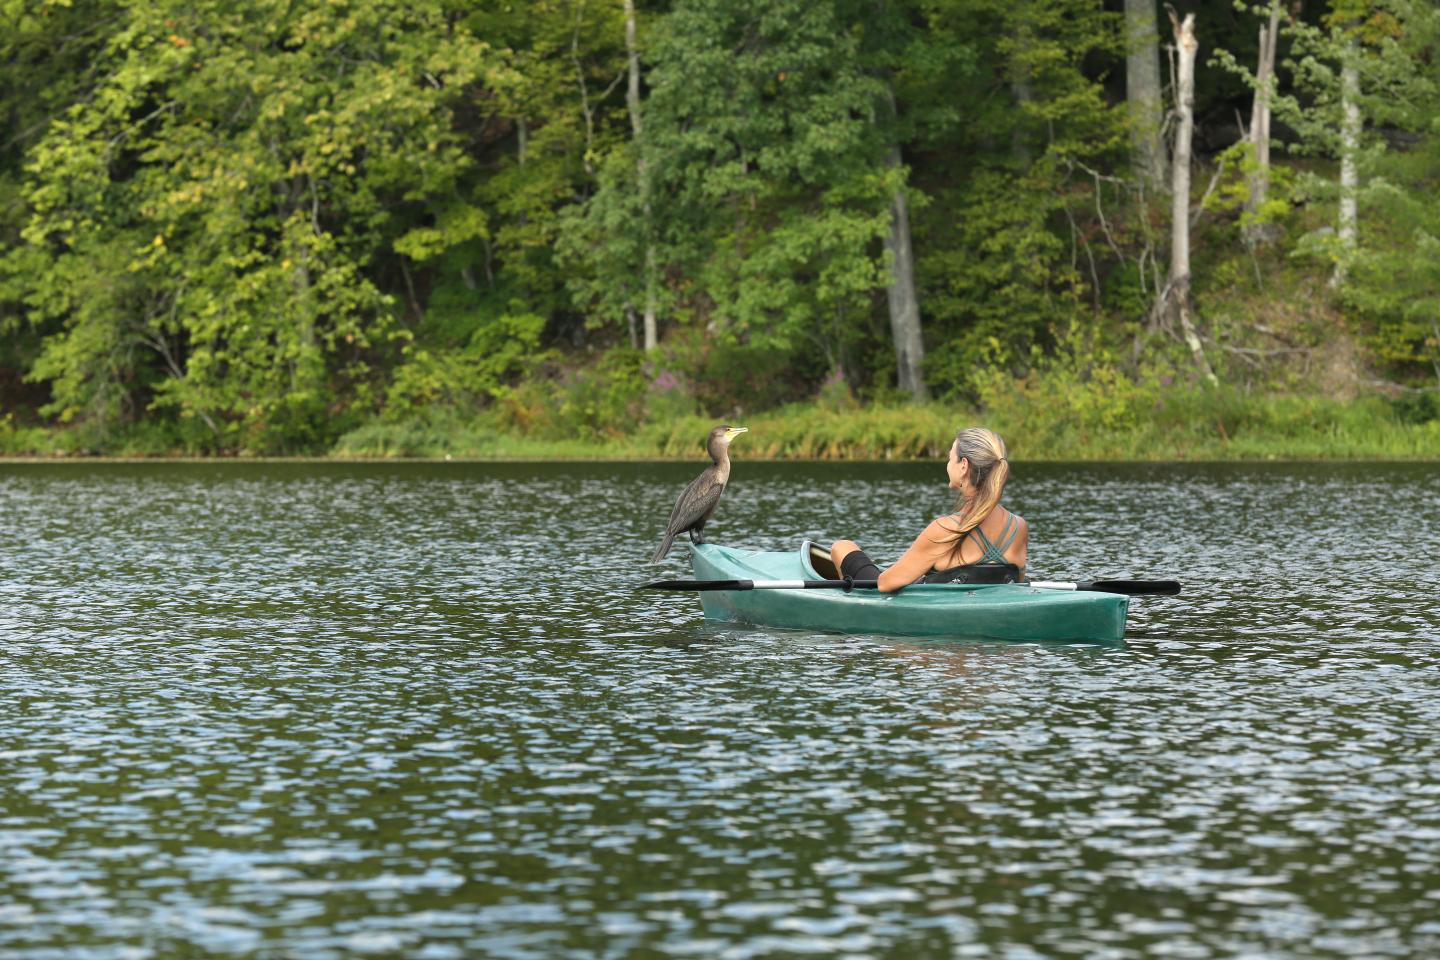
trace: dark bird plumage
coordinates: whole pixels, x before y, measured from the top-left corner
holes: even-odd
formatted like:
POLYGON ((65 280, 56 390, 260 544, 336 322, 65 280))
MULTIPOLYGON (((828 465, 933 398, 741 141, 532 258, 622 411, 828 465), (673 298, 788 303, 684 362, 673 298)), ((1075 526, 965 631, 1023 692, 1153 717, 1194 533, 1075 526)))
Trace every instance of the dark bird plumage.
POLYGON ((728 448, 732 440, 741 433, 747 432, 747 428, 722 425, 711 430, 707 440, 707 449, 714 463, 688 484, 677 500, 667 525, 662 543, 652 557, 652 563, 659 563, 668 553, 674 540, 682 533, 689 533, 692 543, 702 543, 704 527, 714 513, 728 481, 730 470, 728 448))

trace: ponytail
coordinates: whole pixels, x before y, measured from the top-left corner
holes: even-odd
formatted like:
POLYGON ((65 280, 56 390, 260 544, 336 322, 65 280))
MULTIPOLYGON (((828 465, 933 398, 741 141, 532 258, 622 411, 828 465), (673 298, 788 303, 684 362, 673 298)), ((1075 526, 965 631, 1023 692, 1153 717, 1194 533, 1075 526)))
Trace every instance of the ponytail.
POLYGON ((957 457, 969 461, 972 481, 976 489, 975 495, 968 500, 962 492, 955 505, 955 515, 960 524, 955 533, 936 542, 953 544, 952 550, 959 550, 959 545, 970 532, 984 521, 998 504, 1008 479, 1009 468, 1006 448, 1002 439, 993 431, 978 427, 959 429, 955 438, 957 457))

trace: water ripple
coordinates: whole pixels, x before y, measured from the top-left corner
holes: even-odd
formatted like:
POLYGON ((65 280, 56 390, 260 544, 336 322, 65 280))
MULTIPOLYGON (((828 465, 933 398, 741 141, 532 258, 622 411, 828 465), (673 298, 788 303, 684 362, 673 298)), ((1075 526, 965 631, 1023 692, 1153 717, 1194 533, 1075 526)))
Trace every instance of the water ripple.
MULTIPOLYGON (((789 954, 861 957, 1430 957, 1440 952, 1440 621, 1430 567, 1440 551, 1440 471, 1426 465, 1017 467, 1009 499, 1032 523, 1032 568, 1050 578, 1180 577, 1184 598, 1135 600, 1126 647, 921 643, 706 624, 693 598, 635 593, 636 581, 687 571, 683 545, 658 569, 645 563, 690 465, 109 465, 61 464, 0 467, 0 589, 0 955, 47 958, 406 956, 423 958, 766 957, 789 954)), ((722 543, 787 550, 801 537, 853 536, 889 557, 947 503, 938 466, 740 464, 710 533, 722 543)))

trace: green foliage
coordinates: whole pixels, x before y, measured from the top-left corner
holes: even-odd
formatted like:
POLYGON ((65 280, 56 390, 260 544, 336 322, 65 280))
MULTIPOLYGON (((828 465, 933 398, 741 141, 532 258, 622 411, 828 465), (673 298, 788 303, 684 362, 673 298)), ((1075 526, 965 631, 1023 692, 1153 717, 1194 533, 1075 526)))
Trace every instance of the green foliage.
MULTIPOLYGON (((1389 157, 1380 169, 1384 189, 1376 191, 1372 201, 1376 215, 1369 219, 1366 240, 1342 294, 1345 302, 1364 323, 1364 337, 1376 356, 1391 363, 1411 377, 1428 377, 1440 384, 1440 206, 1432 200, 1440 182, 1440 141, 1433 135, 1422 147, 1408 154, 1389 157)), ((1440 122, 1431 127, 1434 134, 1440 134, 1440 122)))
POLYGON ((840 412, 859 409, 859 403, 843 371, 837 369, 823 382, 815 398, 815 403, 820 409, 840 412))
POLYGON ((649 381, 646 396, 643 402, 644 422, 668 422, 697 415, 699 411, 699 405, 694 395, 692 384, 674 371, 648 361, 641 367, 649 381))
POLYGON ((109 424, 166 408, 209 427, 214 447, 280 451, 324 445, 345 414, 370 402, 371 365, 394 341, 393 300, 368 273, 392 244, 414 253, 455 240, 464 230, 422 238, 399 222, 394 210, 413 200, 452 191, 465 162, 445 108, 484 63, 484 46, 463 34, 441 31, 446 16, 441 5, 372 3, 350 10, 319 2, 295 10, 260 0, 241 4, 173 1, 119 7, 121 22, 100 58, 97 91, 54 122, 33 152, 27 198, 33 213, 24 238, 45 260, 25 267, 31 321, 53 330, 31 376, 51 382, 55 401, 46 409, 61 419, 109 424))
MULTIPOLYGON (((565 286, 570 272, 556 263, 555 248, 571 249, 579 242, 577 213, 595 189, 601 166, 610 165, 624 151, 626 124, 623 102, 615 90, 624 67, 623 10, 619 3, 547 2, 515 4, 505 0, 483 0, 466 19, 476 36, 491 39, 496 49, 482 99, 487 110, 487 127, 494 121, 509 133, 483 154, 487 174, 476 182, 472 191, 488 217, 490 236, 482 246, 485 260, 498 262, 498 269, 487 268, 488 284, 544 316, 568 308, 565 286)), ((623 244, 626 236, 620 230, 599 242, 623 244)), ((628 260, 625 266, 633 271, 639 260, 628 260)))
POLYGON ((1174 371, 1166 365, 1149 368, 1139 377, 1131 377, 1111 348, 1097 340, 1092 329, 1074 323, 1057 337, 1057 349, 1049 355, 1035 350, 1029 370, 1017 379, 998 367, 988 367, 976 380, 981 408, 1004 422, 1019 448, 1032 444, 1041 449, 1060 444, 1068 437, 1077 436, 1086 444, 1090 437, 1132 432, 1156 410, 1159 387, 1174 380, 1174 371))
POLYGON ((1440 392, 1428 392, 1406 393, 1390 401, 1396 420, 1403 424, 1421 425, 1434 423, 1440 420, 1440 392))
MULTIPOLYGON (((1050 392, 1020 389, 1006 397, 1007 407, 979 412, 949 405, 901 403, 840 411, 815 404, 797 404, 744 418, 751 431, 737 441, 736 456, 742 459, 935 459, 943 455, 959 425, 979 422, 997 429, 1007 440, 1013 463, 1113 459, 1147 461, 1393 458, 1433 459, 1440 440, 1440 418, 1419 419, 1376 397, 1355 402, 1327 397, 1268 394, 1248 395, 1157 379, 1144 386, 1128 401, 1135 415, 1123 414, 1108 427, 1098 415, 1083 429, 1050 392)), ((392 425, 371 425, 345 436, 336 452, 342 456, 403 456, 507 458, 672 458, 698 462, 704 458, 702 440, 717 418, 694 416, 648 423, 631 435, 604 439, 496 432, 481 423, 428 418, 392 425)))
POLYGON ((1244 145, 1216 154, 1225 118, 1244 107, 1257 19, 1228 16, 1229 0, 1201 0, 1200 39, 1229 70, 1202 70, 1197 200, 1217 162, 1225 165, 1194 231, 1194 307, 1228 386, 1212 395, 1169 377, 1172 342, 1147 316, 1164 281, 1169 204, 1139 196, 1130 173, 1121 22, 1115 5, 1089 0, 786 0, 666 0, 637 10, 641 124, 631 126, 624 7, 621 3, 399 0, 0 0, 0 387, 16 415, 0 431, 0 450, 52 452, 306 453, 337 447, 348 455, 505 455, 518 449, 670 451, 669 427, 690 456, 701 418, 777 414, 775 455, 908 455, 928 444, 902 425, 888 303, 895 199, 907 199, 931 391, 955 404, 982 403, 1032 450, 1145 455, 1138 446, 1229 455, 1253 436, 1318 437, 1290 417, 1316 416, 1334 436, 1401 416, 1415 432, 1431 429, 1421 406, 1362 403, 1353 423, 1324 404, 1243 396, 1241 389, 1351 389, 1372 375, 1418 385, 1440 377, 1440 235, 1439 72, 1440 10, 1427 0, 1338 0, 1285 19, 1276 109, 1292 159, 1272 166, 1266 207, 1244 211, 1253 159, 1244 145), (1332 222, 1341 63, 1358 68, 1363 135, 1360 244, 1343 291, 1322 286, 1329 259, 1340 255, 1332 222), (1233 228, 1254 221, 1284 225, 1276 248, 1251 255, 1233 243, 1233 228), (1353 343, 1348 382, 1315 381, 1308 357, 1353 343), (660 315, 661 350, 644 357, 630 348, 651 295, 660 315))
POLYGON ((646 241, 656 244, 663 272, 698 280, 671 285, 662 305, 669 313, 709 318, 722 338, 785 349, 828 323, 837 311, 863 312, 886 275, 878 244, 889 225, 889 199, 900 184, 898 171, 885 165, 886 144, 876 131, 877 110, 887 89, 859 60, 858 12, 837 3, 776 0, 758 14, 722 0, 682 0, 654 32, 644 135, 638 154, 623 150, 612 157, 584 214, 579 242, 569 248, 576 259, 588 252, 592 280, 580 279, 572 287, 592 315, 614 322, 640 304, 635 280, 646 241), (654 192, 649 222, 635 172, 642 164, 654 192))
MULTIPOLYGON (((738 456, 759 459, 916 459, 942 456, 955 434, 957 412, 947 406, 903 404, 887 407, 872 407, 863 411, 827 409, 810 404, 796 404, 745 419, 749 432, 737 441, 738 456)), ((701 441, 716 419, 697 417, 669 423, 656 423, 637 434, 630 447, 636 456, 647 452, 668 457, 693 457, 703 454, 701 441)))
POLYGON ((503 314, 489 323, 475 327, 464 349, 435 349, 411 343, 402 349, 404 359, 395 370, 388 391, 385 409, 387 417, 393 420, 407 419, 423 408, 437 405, 459 411, 476 411, 490 398, 502 395, 513 378, 536 365, 543 357, 537 353, 545 320, 533 314, 503 314))
POLYGON ((1440 420, 1409 417, 1378 396, 1357 400, 1311 395, 1245 393, 1184 382, 1156 368, 1133 380, 1123 375, 1110 355, 1100 352, 1056 357, 1042 374, 1007 380, 999 374, 986 386, 984 419, 1006 437, 1015 460, 1229 460, 1268 459, 1433 458, 1440 442, 1440 420))
POLYGON ((941 207, 960 214, 955 218, 956 246, 936 249, 921 259, 924 272, 934 285, 926 294, 927 309, 950 335, 927 354, 926 378, 944 395, 972 396, 979 376, 994 364, 1006 364, 1026 355, 1038 336, 1076 309, 1081 280, 1071 267, 1065 243, 1050 219, 1060 208, 1061 198, 1053 194, 1038 205, 1026 185, 999 174, 977 176, 968 195, 947 196, 941 207))
POLYGON ((0 413, 0 456, 21 456, 25 455, 62 456, 71 452, 73 447, 67 442, 70 438, 65 434, 35 426, 24 426, 17 423, 14 413, 0 413))
MULTIPOLYGON (((1385 184, 1372 178, 1388 149, 1380 130, 1422 130, 1429 121, 1438 88, 1433 70, 1424 69, 1440 25, 1440 10, 1426 0, 1334 0, 1318 25, 1292 17, 1283 31, 1291 37, 1291 52, 1281 65, 1293 75, 1293 89, 1279 92, 1273 101, 1276 119, 1297 133, 1282 145, 1296 155, 1338 157, 1343 152, 1343 72, 1347 67, 1355 73, 1357 87, 1352 101, 1364 125, 1351 153, 1361 182, 1356 197, 1365 206, 1385 184)), ((1299 238, 1295 253, 1327 263, 1353 259, 1353 252, 1342 247, 1336 234, 1328 226, 1299 238)), ((1329 201, 1339 193, 1336 183, 1307 171, 1296 179, 1295 196, 1312 201, 1329 201)))
MULTIPOLYGON (((553 441, 587 441, 610 440, 628 435, 647 419, 646 402, 652 391, 652 378, 643 353, 636 350, 618 348, 604 354, 593 367, 561 371, 555 380, 532 380, 502 394, 497 410, 497 423, 507 431, 553 441)), ((670 410, 674 411, 677 398, 672 395, 665 398, 670 410)))
POLYGON ((644 370, 644 356, 640 351, 617 349, 606 354, 594 368, 569 374, 562 385, 558 419, 567 435, 588 439, 597 439, 628 434, 644 418, 643 403, 649 383, 644 370))
POLYGON ((1278 224, 1291 212, 1294 189, 1294 173, 1288 167, 1272 165, 1267 168, 1265 201, 1252 211, 1247 209, 1255 176, 1260 171, 1254 145, 1248 141, 1239 141, 1221 153, 1216 162, 1225 175, 1218 181, 1215 190, 1204 203, 1204 211, 1234 220, 1238 227, 1278 224))
POLYGON ((385 459, 408 458, 486 457, 495 455, 502 450, 502 442, 495 430, 444 407, 418 409, 410 417, 400 420, 372 420, 344 433, 335 444, 331 454, 341 458, 374 458, 385 459))
POLYGON ((931 16, 964 34, 996 37, 998 42, 975 52, 980 65, 962 96, 982 121, 954 128, 936 145, 974 159, 954 171, 946 169, 945 185, 935 189, 935 201, 916 218, 916 238, 931 344, 926 360, 926 378, 940 395, 974 398, 979 375, 994 365, 1024 363, 1032 345, 1046 343, 1049 329, 1077 315, 1089 293, 1080 266, 1109 253, 1092 226, 1100 183, 1081 171, 1122 158, 1126 141, 1125 113, 1107 101, 1102 82, 1082 69, 1087 57, 1117 55, 1121 48, 1117 19, 1091 4, 1027 2, 936 3, 931 16))
MULTIPOLYGON (((1346 62, 1354 66, 1359 82, 1357 105, 1369 124, 1409 124, 1419 104, 1432 98, 1434 91, 1416 69, 1416 62, 1406 36, 1409 29, 1428 31, 1434 14, 1425 4, 1404 0, 1337 0, 1319 26, 1294 17, 1282 20, 1282 32, 1292 44, 1280 67, 1293 76, 1293 87, 1278 92, 1273 102, 1276 119, 1293 128, 1299 136, 1282 142, 1292 152, 1303 155, 1339 156, 1343 108, 1340 73, 1346 62)), ((1366 158, 1377 156, 1378 131, 1372 129, 1366 136, 1366 158)))
POLYGON ((700 355, 691 358, 695 394, 701 408, 714 416, 772 408, 801 399, 810 393, 810 384, 819 379, 820 371, 815 353, 800 349, 785 350, 724 341, 706 346, 700 355))

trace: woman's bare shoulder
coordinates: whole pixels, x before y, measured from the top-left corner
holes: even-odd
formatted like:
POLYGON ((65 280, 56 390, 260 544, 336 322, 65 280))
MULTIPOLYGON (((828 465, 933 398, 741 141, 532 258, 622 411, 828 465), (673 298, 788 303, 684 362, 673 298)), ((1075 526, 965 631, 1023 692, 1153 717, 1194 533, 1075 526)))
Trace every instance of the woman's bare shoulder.
POLYGON ((941 517, 933 520, 917 535, 912 545, 912 549, 920 550, 928 554, 942 551, 948 548, 954 541, 958 532, 958 522, 952 517, 941 517))
POLYGON ((952 514, 939 517, 932 521, 926 528, 926 533, 941 535, 954 535, 960 532, 961 522, 957 515, 952 514))
POLYGON ((1026 519, 1018 514, 1012 514, 1016 522, 1015 543, 1023 547, 1028 546, 1029 536, 1029 528, 1026 519))

